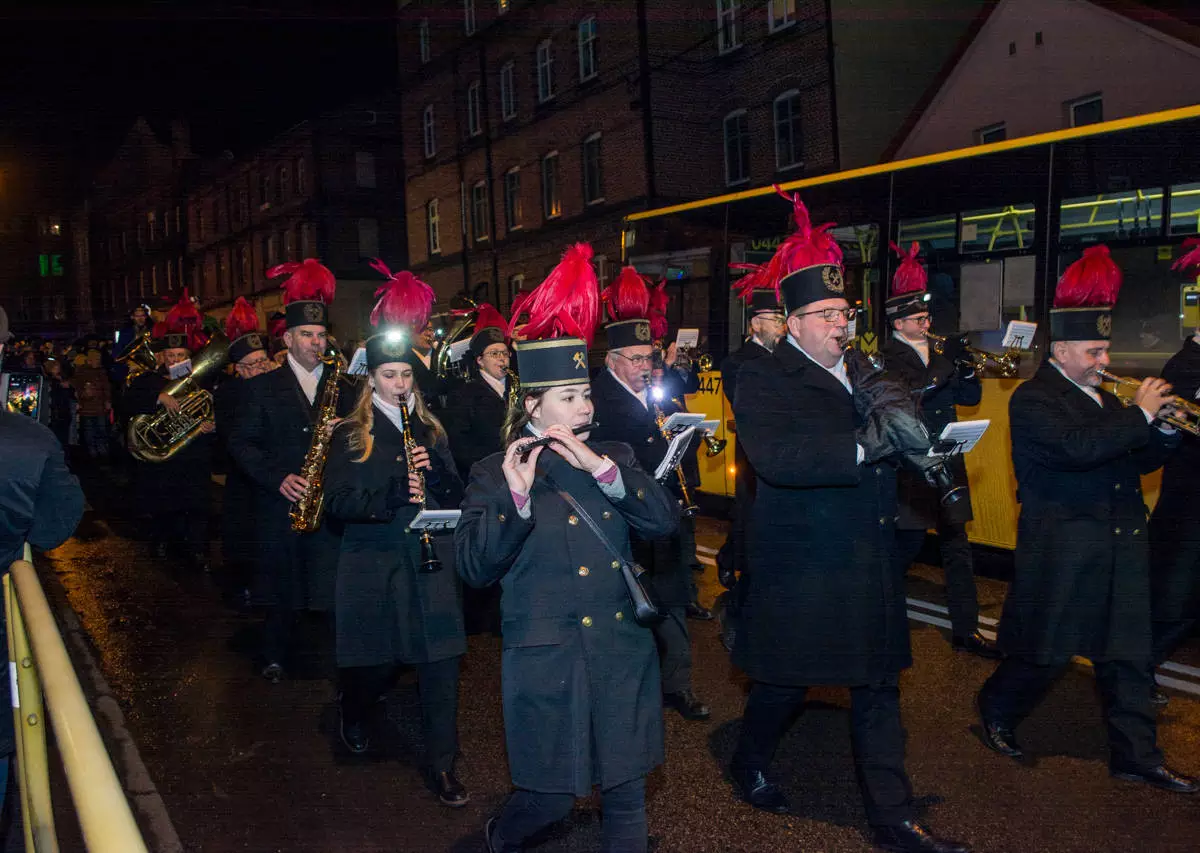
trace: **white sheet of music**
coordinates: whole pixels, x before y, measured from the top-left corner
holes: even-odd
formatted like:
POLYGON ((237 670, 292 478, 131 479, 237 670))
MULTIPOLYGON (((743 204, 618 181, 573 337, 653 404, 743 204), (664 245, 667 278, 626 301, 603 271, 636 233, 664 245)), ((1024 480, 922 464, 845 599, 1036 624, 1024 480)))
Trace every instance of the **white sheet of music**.
POLYGON ((433 510, 427 509, 419 512, 409 524, 408 527, 413 530, 427 529, 434 531, 453 530, 456 526, 461 517, 461 510, 433 510))
POLYGON ((704 420, 704 415, 701 413, 677 412, 672 414, 665 420, 664 429, 670 433, 676 430, 700 425, 704 420))
POLYGON ((966 453, 973 449, 990 425, 990 419, 979 419, 947 424, 939 436, 939 440, 954 442, 956 446, 948 453, 935 453, 931 447, 928 456, 951 455, 957 453, 966 453))
POLYGON ((692 426, 679 433, 672 438, 667 452, 659 464, 654 475, 656 480, 662 481, 668 473, 678 466, 687 448, 696 427, 692 426))
POLYGON ((1003 348, 1017 348, 1023 350, 1030 350, 1033 344, 1038 325, 1037 323, 1013 320, 1009 322, 1002 343, 1003 348))

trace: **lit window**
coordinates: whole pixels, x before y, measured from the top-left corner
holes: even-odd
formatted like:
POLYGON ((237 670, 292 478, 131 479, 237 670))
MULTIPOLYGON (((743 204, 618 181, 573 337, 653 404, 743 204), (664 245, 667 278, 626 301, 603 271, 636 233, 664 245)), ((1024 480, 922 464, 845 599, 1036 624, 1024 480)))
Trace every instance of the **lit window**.
POLYGON ((371 152, 355 152, 355 178, 356 186, 363 188, 376 188, 376 170, 375 157, 371 152))
POLYGON ((501 66, 500 73, 500 86, 502 118, 507 121, 516 117, 515 63, 510 61, 501 66))
POLYGON ((289 168, 286 164, 278 166, 277 175, 277 197, 278 201, 282 202, 287 199, 290 194, 290 172, 289 168))
POLYGON ((476 29, 475 11, 474 0, 463 0, 464 12, 464 28, 467 36, 473 35, 476 29))
POLYGON ((1103 109, 1102 96, 1094 95, 1067 103, 1069 127, 1078 127, 1103 122, 1103 109))
POLYGON ((436 146, 434 116, 434 109, 431 104, 424 107, 422 121, 424 157, 429 158, 435 157, 436 152, 436 146))
POLYGON ((539 103, 545 102, 554 96, 553 67, 553 60, 552 43, 547 39, 538 45, 536 55, 538 94, 539 103))
POLYGON ((511 4, 510 0, 498 0, 498 14, 502 15, 509 11, 511 4))
POLYGON ((595 133, 586 138, 582 146, 584 200, 586 204, 593 204, 602 201, 604 196, 603 190, 601 152, 601 134, 595 133))
POLYGON ((1006 127, 1005 123, 999 123, 981 129, 976 132, 976 138, 977 144, 985 145, 1006 140, 1007 136, 1006 127))
POLYGON ((739 7, 739 0, 716 0, 717 10, 718 46, 720 53, 725 53, 740 46, 740 41, 737 18, 739 7))
POLYGON ((749 134, 746 114, 745 110, 739 110, 727 115, 724 120, 724 139, 726 183, 730 185, 749 180, 749 134))
POLYGON ((431 47, 429 22, 426 18, 420 21, 418 29, 419 41, 419 55, 421 64, 425 64, 429 62, 431 57, 431 47))
POLYGON ((481 112, 481 85, 478 80, 470 84, 468 88, 467 108, 468 112, 468 130, 470 137, 480 135, 482 131, 481 112))
POLYGON ((432 199, 426 203, 427 233, 428 250, 430 255, 440 254, 441 250, 440 241, 440 226, 439 203, 438 199, 432 199))
POLYGON ((795 0, 769 0, 769 31, 774 32, 794 24, 796 19, 795 0))
POLYGON ((789 90, 774 100, 774 112, 776 165, 779 170, 789 169, 802 165, 803 155, 803 141, 800 112, 801 108, 800 96, 798 90, 789 90))
POLYGON ((522 227, 522 214, 520 174, 519 168, 514 167, 505 174, 505 206, 506 226, 508 230, 516 230, 522 227))
POLYGON ((357 225, 358 235, 358 253, 360 258, 373 258, 379 256, 379 228, 377 219, 364 217, 358 219, 357 225))
POLYGON ((296 161, 296 189, 297 193, 303 196, 308 194, 308 190, 306 168, 306 163, 302 158, 296 161))
POLYGON ((487 190, 486 181, 479 181, 473 185, 471 192, 471 221, 475 241, 484 241, 488 239, 487 190))
POLYGON ((511 306, 515 299, 517 294, 524 285, 524 274, 513 274, 508 279, 508 305, 511 306))
POLYGON ((156 212, 152 211, 146 214, 147 224, 147 231, 149 242, 152 244, 157 240, 157 221, 156 212))
POLYGON ((596 76, 597 72, 596 42, 597 30, 596 17, 592 16, 582 20, 578 26, 579 71, 581 83, 596 76))
POLYGON ((558 152, 552 152, 544 157, 542 161, 542 192, 544 217, 548 219, 555 218, 561 215, 562 209, 558 178, 558 152))

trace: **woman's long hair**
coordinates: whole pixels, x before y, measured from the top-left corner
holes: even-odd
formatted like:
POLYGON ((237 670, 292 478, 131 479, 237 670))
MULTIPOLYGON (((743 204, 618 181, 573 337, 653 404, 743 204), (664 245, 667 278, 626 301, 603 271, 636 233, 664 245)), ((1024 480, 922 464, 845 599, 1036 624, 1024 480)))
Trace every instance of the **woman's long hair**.
POLYGON ((522 390, 518 393, 510 396, 511 402, 506 412, 501 432, 502 445, 507 448, 512 442, 519 438, 531 419, 524 400, 531 398, 539 402, 547 389, 538 389, 536 390, 522 390))
MULTIPOLYGON (((353 410, 344 421, 346 428, 351 430, 348 442, 349 449, 360 454, 354 461, 359 463, 364 462, 369 458, 373 449, 373 389, 369 381, 364 383, 353 410)), ((411 393, 415 400, 415 415, 429 430, 435 443, 446 439, 446 432, 439 419, 430 412, 425 404, 421 393, 414 383, 411 393)))

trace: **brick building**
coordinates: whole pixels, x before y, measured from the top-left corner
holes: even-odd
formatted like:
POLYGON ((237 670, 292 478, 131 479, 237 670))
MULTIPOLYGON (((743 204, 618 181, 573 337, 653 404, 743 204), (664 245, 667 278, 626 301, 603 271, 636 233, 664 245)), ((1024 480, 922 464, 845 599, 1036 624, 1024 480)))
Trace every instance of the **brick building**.
MULTIPOLYGON (((848 50, 864 50, 856 24, 880 23, 869 15, 855 16, 868 2, 793 0, 692 2, 635 0, 465 0, 461 3, 412 0, 400 6, 400 48, 409 251, 412 268, 432 285, 442 301, 460 292, 507 309, 517 288, 536 286, 566 245, 582 239, 593 243, 601 282, 609 280, 622 256, 622 218, 628 212, 835 170, 843 165, 832 43, 838 11, 848 50)), ((646 274, 668 274, 674 294, 671 320, 705 327, 711 315, 725 315, 726 286, 707 249, 669 256, 649 246, 627 246, 630 256, 646 274)), ((860 99, 846 114, 872 113, 871 134, 855 134, 854 157, 880 152, 971 18, 974 11, 956 13, 917 60, 889 74, 916 82, 871 102, 860 99), (889 108, 890 121, 879 121, 880 101, 889 108)), ((914 22, 890 30, 901 35, 920 26, 914 22)))

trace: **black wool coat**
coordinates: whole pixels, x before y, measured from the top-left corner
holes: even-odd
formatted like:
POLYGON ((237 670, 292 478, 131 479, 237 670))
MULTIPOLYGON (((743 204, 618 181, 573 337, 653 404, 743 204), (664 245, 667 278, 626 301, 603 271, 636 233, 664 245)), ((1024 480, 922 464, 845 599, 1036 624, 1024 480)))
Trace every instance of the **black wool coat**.
POLYGON ((460 475, 465 480, 473 464, 502 449, 500 434, 505 416, 505 399, 494 391, 483 378, 475 377, 469 381, 456 387, 449 393, 446 407, 439 416, 447 431, 451 450, 460 475))
MULTIPOLYGON (((595 418, 599 425, 592 433, 593 440, 619 442, 631 447, 642 469, 651 476, 667 452, 668 445, 657 425, 653 409, 642 406, 639 400, 621 385, 607 368, 602 368, 591 382, 592 400, 595 407, 595 418)), ((650 539, 635 535, 633 543, 635 559, 653 574, 653 581, 662 603, 667 606, 685 606, 691 602, 691 581, 690 568, 682 558, 680 537, 676 528, 666 535, 650 539)), ((662 482, 664 486, 676 500, 682 497, 677 475, 669 471, 662 482)))
MULTIPOLYGON (((1154 620, 1173 621, 1200 616, 1200 527, 1195 520, 1200 503, 1200 438, 1183 432, 1181 443, 1165 464, 1159 498, 1150 522, 1152 613, 1154 620)), ((1194 402, 1200 389, 1200 344, 1190 337, 1178 353, 1169 360, 1161 375, 1172 384, 1174 394, 1194 402)))
MULTIPOLYGON (((240 406, 229 436, 228 447, 236 465, 255 483, 254 506, 261 558, 262 575, 255 583, 263 603, 281 602, 296 609, 329 610, 333 605, 335 575, 339 546, 336 520, 322 523, 317 532, 302 534, 291 531, 289 514, 292 505, 278 490, 287 474, 299 474, 311 443, 318 409, 330 371, 325 369, 311 405, 287 361, 281 368, 247 379, 240 406)), ((343 379, 337 406, 338 416, 344 416, 352 409, 358 392, 353 383, 343 379)))
POLYGON ((781 685, 864 685, 912 665, 903 580, 893 573, 891 558, 896 514, 895 470, 886 463, 858 465, 856 431, 861 424, 851 395, 835 377, 785 340, 772 355, 746 363, 739 373, 734 409, 740 439, 758 476, 757 492, 747 529, 751 570, 733 661, 755 680, 781 685))
MULTIPOLYGON (((982 387, 978 376, 961 372, 950 359, 931 351, 929 364, 925 365, 912 347, 892 336, 883 348, 886 372, 892 378, 901 382, 916 394, 920 394, 920 413, 931 437, 936 438, 948 424, 957 422, 956 406, 977 406, 982 398, 982 387), (933 389, 921 394, 927 388, 933 389)), ((901 468, 898 473, 898 528, 906 530, 925 529, 937 526, 941 512, 938 491, 929 485, 921 473, 901 468)), ((949 467, 957 486, 968 488, 968 478, 964 459, 960 455, 950 461, 949 467)), ((969 511, 955 510, 966 521, 972 517, 969 511)))
MULTIPOLYGON (((343 424, 336 432, 326 469, 325 512, 342 522, 343 532, 337 570, 335 597, 336 649, 338 667, 354 667, 396 663, 428 663, 463 654, 466 649, 459 580, 454 570, 452 540, 448 535, 435 535, 435 549, 444 566, 440 572, 422 573, 419 537, 405 530, 418 511, 417 504, 408 503, 408 469, 402 434, 376 406, 374 412, 372 453, 364 462, 356 462, 362 452, 349 449, 351 429, 343 424)), ((415 415, 410 422, 414 440, 429 451, 432 468, 426 470, 426 503, 428 509, 457 508, 464 490, 444 439, 433 443, 429 429, 415 415)))
MULTIPOLYGON (((169 459, 161 462, 137 462, 135 476, 135 498, 141 507, 153 513, 168 510, 180 512, 208 513, 210 503, 213 456, 216 449, 216 436, 211 433, 197 435, 192 441, 169 459)), ((161 372, 151 370, 136 377, 126 390, 125 399, 126 413, 132 416, 162 412, 163 408, 158 402, 158 396, 171 380, 161 372)))
POLYGON ((60 546, 73 533, 84 512, 84 496, 77 479, 66 467, 63 449, 50 429, 28 417, 0 409, 0 492, 0 572, 6 572, 12 562, 21 558, 25 542, 35 548, 47 550, 60 546))
POLYGON ((635 623, 621 574, 595 534, 545 480, 547 472, 581 504, 626 558, 631 530, 651 538, 663 536, 677 525, 678 507, 672 496, 641 469, 628 445, 588 441, 594 452, 606 454, 618 464, 625 491, 624 499, 610 502, 589 474, 573 468, 552 451, 543 451, 538 462, 538 475, 530 495, 531 518, 521 519, 501 469, 503 456, 496 454, 474 465, 455 539, 458 572, 466 582, 477 588, 500 582, 503 626, 503 703, 509 764, 514 785, 530 790, 588 795, 594 783, 606 788, 643 776, 663 762, 663 729, 659 664, 653 633, 635 623))
MULTIPOLYGON (((732 518, 731 542, 733 567, 736 571, 745 572, 749 567, 745 529, 756 491, 756 476, 740 438, 736 436, 736 420, 733 428, 735 432, 734 453, 735 466, 734 479, 734 502, 732 518)), ((771 352, 750 338, 736 351, 725 358, 720 366, 723 393, 732 408, 735 397, 739 372, 745 364, 756 359, 771 356, 771 352)))
POLYGON ((214 409, 218 450, 217 465, 225 474, 225 485, 222 503, 222 536, 224 554, 237 559, 252 560, 258 554, 254 544, 257 534, 254 528, 256 516, 254 502, 257 489, 253 480, 234 462, 229 450, 229 442, 235 420, 242 405, 241 397, 246 381, 234 375, 223 380, 214 392, 214 409))
POLYGON ((1150 617, 1147 515, 1139 477, 1160 467, 1178 441, 1148 424, 1140 408, 1125 408, 1112 394, 1101 390, 1103 408, 1047 362, 1013 393, 1010 403, 1012 454, 1020 506, 1013 580, 1005 603, 998 639, 1004 653, 1041 664, 1061 664, 1077 654, 1095 660, 1150 661, 1150 617))

